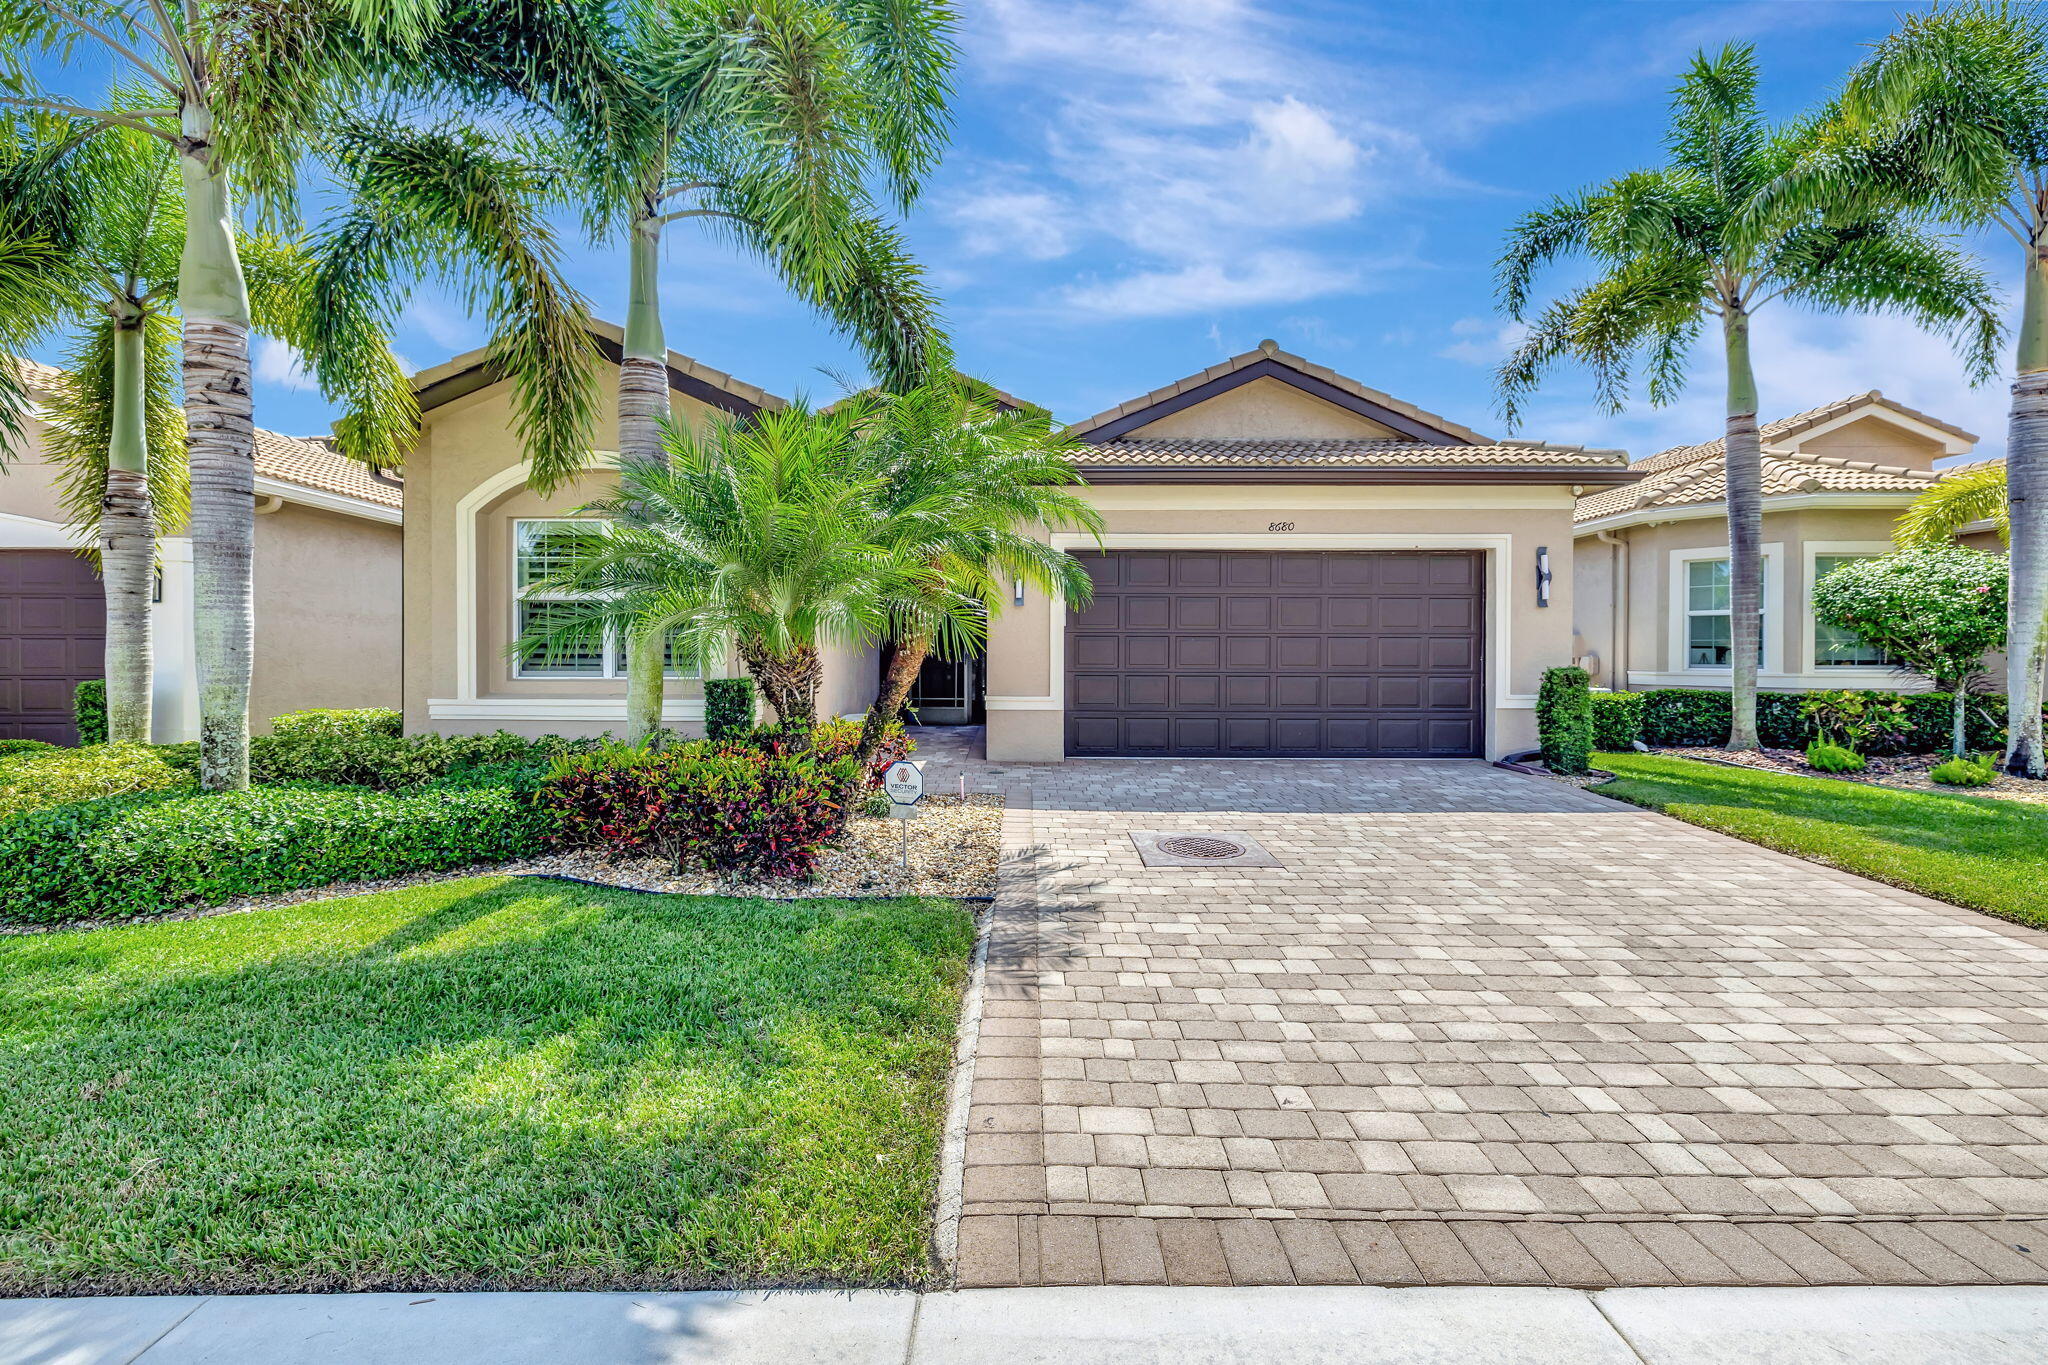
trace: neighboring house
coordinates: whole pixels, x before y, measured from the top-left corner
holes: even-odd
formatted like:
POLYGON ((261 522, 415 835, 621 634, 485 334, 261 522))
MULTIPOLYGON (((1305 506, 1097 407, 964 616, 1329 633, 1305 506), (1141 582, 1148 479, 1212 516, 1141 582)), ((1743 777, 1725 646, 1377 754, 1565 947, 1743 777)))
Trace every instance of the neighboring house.
MULTIPOLYGON (((1064 534, 1056 542, 1084 556, 1099 586, 1088 610, 1070 614, 1035 592, 1020 592, 995 616, 984 663, 989 757, 1041 761, 1071 755, 1498 755, 1534 744, 1533 700, 1543 669, 1573 657, 1570 550, 1575 497, 1636 480, 1622 452, 1492 440, 1264 342, 1261 347, 1080 423, 1088 495, 1108 523, 1103 539, 1064 534)), ((522 621, 549 609, 521 590, 546 572, 549 527, 610 487, 610 453, 594 452, 592 470, 544 499, 527 488, 509 390, 477 351, 415 376, 424 424, 407 476, 405 708, 411 730, 592 733, 624 725, 624 680, 616 647, 541 666, 517 665, 506 652, 522 621)), ((782 400, 673 352, 669 372, 676 420, 697 425, 715 411, 744 416, 782 400)), ((858 713, 874 696, 877 651, 829 651, 821 713, 858 713)), ((702 723, 701 683, 680 676, 668 688, 665 719, 684 730, 702 723)), ((619 329, 598 324, 600 347, 617 364, 619 329)), ((615 416, 605 416, 601 439, 616 444, 615 416)))
MULTIPOLYGON (((1965 430, 1870 391, 1767 424, 1761 430, 1764 471, 1764 638, 1759 684, 1765 689, 1925 688, 1925 681, 1899 672, 1859 638, 1816 622, 1811 608, 1811 584, 1845 559, 1888 553, 1895 520, 1916 497, 1941 479, 1935 462, 1969 452, 1978 438, 1965 430)), ((1718 440, 1661 452, 1633 464, 1641 481, 1579 499, 1573 562, 1579 655, 1599 687, 1728 687, 1729 635, 1725 450, 1718 440)), ((1998 538, 1987 531, 1965 537, 1965 543, 1996 550, 1998 538)))
MULTIPOLYGON (((259 731, 276 714, 313 707, 397 706, 400 700, 402 491, 397 481, 376 476, 318 441, 256 432, 255 657, 250 716, 259 731)), ((40 423, 32 415, 25 454, 0 474, 0 736, 72 741, 71 695, 77 681, 102 676, 104 609, 99 580, 60 508, 57 470, 40 458, 40 423)), ((168 742, 197 738, 198 702, 193 654, 190 539, 178 534, 160 542, 160 597, 153 609, 155 739, 168 742)), ((17 361, 44 392, 62 377, 50 367, 17 361)))

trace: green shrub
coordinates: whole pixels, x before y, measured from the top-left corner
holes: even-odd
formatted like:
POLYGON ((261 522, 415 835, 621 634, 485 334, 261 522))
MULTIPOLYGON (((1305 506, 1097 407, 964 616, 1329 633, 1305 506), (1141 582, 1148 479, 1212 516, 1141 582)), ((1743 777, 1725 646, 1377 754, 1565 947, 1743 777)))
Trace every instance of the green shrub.
POLYGON ((1913 728, 1899 693, 1849 690, 1823 690, 1806 693, 1800 699, 1800 716, 1812 726, 1812 738, 1826 741, 1853 750, 1874 751, 1900 742, 1913 728))
POLYGON ((358 708, 354 709, 312 709, 278 715, 271 720, 272 734, 278 736, 337 735, 379 735, 397 737, 403 733, 403 720, 401 711, 385 708, 358 708))
MULTIPOLYGON (((1643 741, 1654 747, 1718 747, 1726 742, 1729 725, 1729 694, 1718 690, 1669 688, 1641 691, 1643 741)), ((1876 735, 1866 742, 1865 751, 1873 755, 1942 752, 1950 747, 1952 694, 1875 692, 1877 696, 1897 701, 1903 708, 1904 728, 1895 734, 1876 735)), ((1802 748, 1813 736, 1814 724, 1802 714, 1807 693, 1759 693, 1759 738, 1768 748, 1802 748)), ((2005 701, 2001 695, 1971 697, 1966 706, 1966 747, 1977 751, 2004 746, 2005 701)))
POLYGON ((1583 668, 1568 666, 1547 669, 1543 675, 1536 705, 1536 719, 1542 760, 1551 771, 1564 774, 1578 774, 1588 771, 1594 731, 1593 710, 1589 689, 1589 676, 1583 668))
POLYGON ((294 785, 223 793, 153 792, 74 803, 34 812, 0 826, 0 918, 30 922, 142 915, 339 882, 446 869, 531 855, 544 847, 549 818, 536 806, 530 785, 518 780, 484 783, 473 778, 406 796, 349 787, 294 785))
POLYGON ((597 745, 599 741, 548 736, 531 740, 502 731, 484 735, 399 735, 371 726, 311 724, 251 740, 251 781, 266 785, 292 781, 372 787, 384 791, 407 791, 463 768, 515 764, 540 764, 561 754, 597 745))
POLYGON ((58 746, 42 741, 30 739, 0 739, 0 762, 18 755, 54 751, 58 746))
POLYGON ((58 749, 20 754, 0 769, 0 819, 52 806, 122 794, 166 789, 188 785, 190 776, 168 764, 146 745, 99 745, 76 749, 58 749))
POLYGON ((1944 785, 1963 787, 1981 787, 1991 784, 1997 776, 1997 756, 1987 753, 1976 757, 1955 757, 1930 770, 1929 777, 1933 782, 1944 785))
POLYGON ((1627 752, 1642 736, 1645 693, 1596 691, 1591 693, 1594 749, 1603 752, 1627 752))
POLYGON ((74 715, 80 746, 104 745, 108 737, 108 723, 105 684, 102 679, 81 680, 74 689, 74 715))
POLYGON ((755 685, 751 677, 707 679, 704 683, 705 729, 707 739, 722 741, 738 738, 753 729, 755 709, 755 685))
POLYGON ((1833 773, 1860 771, 1867 766, 1866 760, 1851 749, 1824 739, 1816 739, 1808 745, 1805 751, 1806 762, 1819 771, 1833 773))
MULTIPOLYGON (((857 751, 865 721, 840 719, 822 723, 815 728, 812 741, 813 750, 826 757, 850 757, 857 751)), ((869 771, 867 785, 878 788, 889 765, 908 757, 915 750, 915 743, 908 737, 902 721, 890 721, 884 730, 869 771)))
POLYGON ((565 758, 553 764, 540 791, 539 804, 554 817, 556 839, 566 845, 598 848, 614 854, 650 853, 667 859, 679 871, 694 867, 772 877, 798 877, 810 874, 824 845, 843 831, 860 777, 852 758, 821 755, 799 742, 722 744, 706 741, 658 751, 623 744, 565 758))

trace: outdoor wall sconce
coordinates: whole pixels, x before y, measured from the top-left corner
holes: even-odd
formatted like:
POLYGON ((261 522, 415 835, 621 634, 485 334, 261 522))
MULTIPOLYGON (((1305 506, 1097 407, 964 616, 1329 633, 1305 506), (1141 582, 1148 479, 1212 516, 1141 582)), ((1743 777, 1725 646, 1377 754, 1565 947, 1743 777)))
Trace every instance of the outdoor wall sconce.
POLYGON ((1537 548, 1536 555, 1536 572, 1537 606, 1545 609, 1550 606, 1550 594, 1552 578, 1548 546, 1537 548))
POLYGON ((1021 580, 1014 580, 1013 585, 1013 605, 1022 606, 1024 602, 1025 587, 1021 580))

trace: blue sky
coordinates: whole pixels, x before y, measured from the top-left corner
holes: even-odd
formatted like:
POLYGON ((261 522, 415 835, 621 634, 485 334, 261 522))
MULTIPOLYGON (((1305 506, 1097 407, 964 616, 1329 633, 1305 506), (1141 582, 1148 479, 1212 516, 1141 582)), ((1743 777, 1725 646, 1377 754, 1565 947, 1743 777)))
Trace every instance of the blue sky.
MULTIPOLYGON (((942 295, 964 368, 1075 420, 1274 337, 1290 349, 1492 435, 1502 431, 1491 405, 1490 373, 1512 335, 1491 305, 1491 267, 1507 224, 1549 195, 1656 161, 1669 87, 1694 49, 1740 39, 1758 44, 1770 111, 1788 116, 1824 97, 1898 12, 1888 3, 1345 2, 1341 0, 964 0, 954 147, 907 228, 942 295)), ((1893 319, 1812 317, 1778 305, 1760 318, 1755 349, 1766 418, 1874 386, 1979 432, 1986 454, 2003 448, 2004 385, 1970 390, 1946 344, 1893 319)), ((831 398, 858 358, 755 264, 706 239, 674 232, 662 273, 671 346, 778 393, 831 398)), ((1681 403, 1609 417, 1594 410, 1583 378, 1562 372, 1533 406, 1522 432, 1541 439, 1625 446, 1637 455, 1718 434, 1721 386, 1711 350, 1681 403)), ((422 368, 483 341, 483 331, 429 284, 412 295, 396 345, 422 368)), ((318 431, 332 416, 273 344, 259 353, 258 422, 280 430, 318 431)), ((601 315, 619 317, 625 288, 622 253, 576 241, 571 273, 601 315)), ((1980 242, 2000 279, 2017 276, 2003 238, 1980 242)))

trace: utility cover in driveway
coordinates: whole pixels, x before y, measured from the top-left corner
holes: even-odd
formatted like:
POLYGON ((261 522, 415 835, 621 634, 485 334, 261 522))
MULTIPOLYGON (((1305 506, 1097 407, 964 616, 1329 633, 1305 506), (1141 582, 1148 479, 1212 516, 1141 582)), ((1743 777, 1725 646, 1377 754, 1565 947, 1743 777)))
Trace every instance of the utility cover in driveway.
POLYGON ((1066 745, 1074 756, 1310 756, 1465 757, 1481 752, 1484 561, 1477 552, 1245 552, 1124 550, 1078 556, 1096 584, 1092 603, 1069 617, 1066 645, 1066 745))

